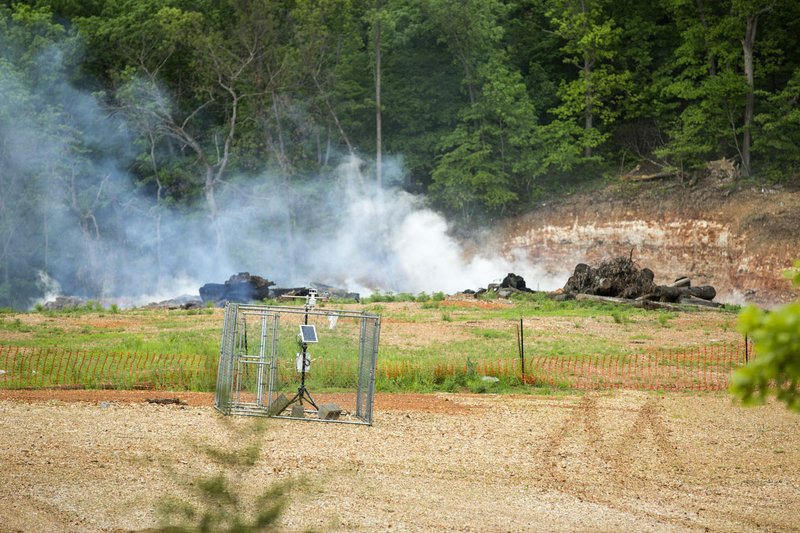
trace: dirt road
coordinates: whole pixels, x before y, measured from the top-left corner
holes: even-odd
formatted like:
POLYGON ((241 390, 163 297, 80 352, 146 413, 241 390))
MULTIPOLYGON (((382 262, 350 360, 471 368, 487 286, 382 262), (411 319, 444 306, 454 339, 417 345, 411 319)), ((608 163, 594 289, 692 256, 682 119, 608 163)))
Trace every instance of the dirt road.
POLYGON ((223 470, 247 504, 276 481, 296 479, 282 523, 287 531, 514 531, 633 530, 790 531, 800 527, 800 418, 777 405, 751 409, 737 408, 725 394, 691 395, 626 392, 562 396, 378 395, 374 427, 268 420, 264 433, 253 433, 256 419, 219 416, 210 406, 210 394, 182 395, 188 406, 145 404, 155 393, 63 391, 57 399, 50 392, 0 393, 0 532, 134 531, 159 525, 155 508, 168 495, 191 499, 193 479, 223 470), (254 467, 226 468, 210 459, 204 447, 243 451, 253 437, 263 446, 254 467))

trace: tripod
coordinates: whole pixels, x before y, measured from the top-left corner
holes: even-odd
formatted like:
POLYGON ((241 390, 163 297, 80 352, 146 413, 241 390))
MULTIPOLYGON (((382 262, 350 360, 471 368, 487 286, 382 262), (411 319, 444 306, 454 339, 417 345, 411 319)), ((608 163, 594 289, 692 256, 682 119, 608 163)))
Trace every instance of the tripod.
POLYGON ((301 343, 302 353, 301 382, 296 394, 289 402, 290 405, 298 400, 302 406, 303 399, 306 399, 315 409, 319 409, 315 402, 308 391, 305 385, 306 363, 308 355, 307 352, 307 343, 301 343))
MULTIPOLYGON (((307 342, 299 342, 302 351, 301 370, 300 368, 301 376, 301 384, 293 398, 289 402, 288 406, 294 403, 294 402, 299 401, 301 406, 303 403, 303 399, 306 399, 317 411, 319 408, 308 391, 305 386, 305 377, 308 359, 307 346, 307 342)), ((306 303, 305 312, 304 324, 308 324, 308 312, 310 305, 306 303)))

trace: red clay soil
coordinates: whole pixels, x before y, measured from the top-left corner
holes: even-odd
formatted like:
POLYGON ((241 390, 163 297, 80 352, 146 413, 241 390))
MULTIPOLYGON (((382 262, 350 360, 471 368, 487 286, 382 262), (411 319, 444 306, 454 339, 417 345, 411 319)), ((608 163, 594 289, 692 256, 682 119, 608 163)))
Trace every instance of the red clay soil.
MULTIPOLYGON (((82 402, 97 403, 104 402, 127 403, 145 403, 149 400, 178 399, 182 404, 194 407, 212 406, 214 402, 214 393, 206 392, 181 392, 134 390, 82 390, 38 389, 40 390, 0 390, 0 401, 37 402, 55 401, 62 402, 82 402)), ((375 395, 375 409, 383 411, 411 411, 446 414, 460 414, 470 411, 474 407, 453 402, 449 398, 439 395, 410 393, 380 394, 375 395)), ((327 401, 327 395, 321 394, 318 399, 323 402, 327 401)))

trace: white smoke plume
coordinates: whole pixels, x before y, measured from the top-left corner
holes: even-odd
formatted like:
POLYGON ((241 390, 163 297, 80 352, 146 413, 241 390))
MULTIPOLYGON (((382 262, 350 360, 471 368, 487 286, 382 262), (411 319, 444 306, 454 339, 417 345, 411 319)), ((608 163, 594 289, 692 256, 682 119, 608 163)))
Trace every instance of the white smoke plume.
MULTIPOLYGON (((392 186, 378 190, 370 163, 353 156, 344 157, 333 173, 293 181, 273 174, 229 176, 219 192, 219 224, 224 240, 218 249, 203 207, 156 206, 152 193, 136 183, 128 170, 137 152, 123 117, 110 115, 96 96, 71 87, 58 66, 59 53, 52 52, 42 66, 48 70, 46 85, 32 85, 10 68, 0 80, 0 93, 11 95, 0 102, 0 140, 7 151, 0 154, 0 181, 3 196, 0 205, 0 230, 7 273, 15 273, 14 283, 40 286, 38 303, 53 295, 59 286, 62 294, 135 305, 195 293, 207 282, 220 283, 242 270, 272 280, 280 287, 304 286, 316 281, 356 292, 452 292, 483 287, 513 272, 525 277, 531 287, 544 289, 554 285, 523 259, 499 256, 500 243, 481 243, 477 233, 471 240, 469 250, 486 250, 486 255, 471 254, 451 235, 448 220, 425 205, 425 199, 392 186)), ((385 157, 382 171, 386 183, 403 181, 401 158, 385 157)))

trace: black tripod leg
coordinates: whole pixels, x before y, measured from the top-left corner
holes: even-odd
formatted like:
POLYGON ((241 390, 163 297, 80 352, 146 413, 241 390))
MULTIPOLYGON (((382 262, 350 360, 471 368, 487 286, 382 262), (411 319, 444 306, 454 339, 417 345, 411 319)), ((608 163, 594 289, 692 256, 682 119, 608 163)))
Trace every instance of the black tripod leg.
POLYGON ((313 399, 308 391, 304 389, 303 392, 305 396, 308 401, 315 409, 319 410, 318 406, 313 399))

